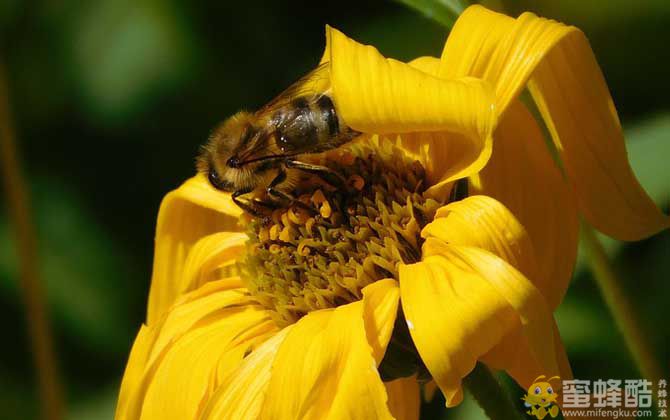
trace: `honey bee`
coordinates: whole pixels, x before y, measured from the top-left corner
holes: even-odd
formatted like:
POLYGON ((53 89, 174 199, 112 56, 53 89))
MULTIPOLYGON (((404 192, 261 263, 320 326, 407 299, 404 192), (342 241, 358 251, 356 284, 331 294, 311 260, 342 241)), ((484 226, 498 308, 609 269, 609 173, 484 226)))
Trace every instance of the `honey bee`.
POLYGON ((326 167, 299 161, 301 156, 324 152, 348 143, 360 134, 346 125, 337 112, 330 94, 328 66, 323 64, 288 88, 273 100, 254 113, 242 111, 229 118, 216 128, 203 148, 197 160, 197 169, 205 175, 213 187, 219 190, 232 193, 232 200, 246 212, 257 217, 263 216, 258 206, 271 207, 280 203, 298 203, 289 193, 297 179, 297 171, 313 173, 337 187, 343 187, 344 181, 340 175, 326 167), (271 203, 255 198, 244 199, 245 194, 263 195, 270 199, 271 203))

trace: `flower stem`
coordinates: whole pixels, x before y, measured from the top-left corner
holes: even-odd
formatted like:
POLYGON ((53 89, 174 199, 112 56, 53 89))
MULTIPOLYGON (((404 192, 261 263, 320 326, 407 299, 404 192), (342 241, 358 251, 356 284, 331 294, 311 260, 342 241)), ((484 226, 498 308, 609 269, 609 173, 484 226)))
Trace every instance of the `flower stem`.
POLYGON ((61 388, 58 379, 50 328, 44 302, 43 292, 37 269, 35 232, 30 217, 30 205, 25 183, 22 178, 11 118, 9 95, 4 65, 0 56, 0 160, 2 164, 2 173, 10 220, 14 227, 15 242, 20 264, 19 274, 30 337, 41 402, 42 418, 50 420, 61 420, 63 410, 61 388))
POLYGON ((478 362, 475 368, 464 380, 464 385, 473 396, 490 420, 511 420, 524 418, 516 407, 511 399, 500 383, 486 366, 478 362))
POLYGON ((647 379, 655 382, 662 377, 662 370, 655 358, 654 354, 631 303, 621 286, 622 282, 617 276, 608 258, 602 245, 591 226, 582 221, 582 236, 587 253, 589 265, 605 302, 609 309, 640 372, 647 379))

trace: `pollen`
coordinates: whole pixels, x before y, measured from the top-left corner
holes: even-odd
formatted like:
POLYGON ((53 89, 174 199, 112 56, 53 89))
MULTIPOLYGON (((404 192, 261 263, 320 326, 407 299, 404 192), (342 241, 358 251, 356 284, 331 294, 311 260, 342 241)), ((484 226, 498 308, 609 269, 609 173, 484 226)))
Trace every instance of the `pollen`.
POLYGON ((348 185, 342 188, 330 188, 314 178, 301 181, 293 193, 297 201, 287 207, 275 210, 268 221, 253 220, 247 225, 248 243, 246 256, 240 263, 240 271, 249 290, 261 304, 272 310, 279 325, 291 324, 310 311, 334 307, 362 299, 362 288, 376 281, 387 278, 398 279, 398 264, 419 261, 422 241, 420 231, 432 218, 442 203, 423 195, 426 183, 424 168, 390 143, 371 142, 356 143, 345 149, 321 156, 317 162, 340 174, 348 185))

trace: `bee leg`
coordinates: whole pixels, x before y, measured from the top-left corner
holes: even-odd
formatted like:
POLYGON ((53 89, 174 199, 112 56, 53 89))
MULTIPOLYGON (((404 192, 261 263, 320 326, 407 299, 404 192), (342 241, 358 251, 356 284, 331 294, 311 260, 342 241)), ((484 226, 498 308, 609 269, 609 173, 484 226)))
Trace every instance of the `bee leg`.
POLYGON ((346 180, 339 174, 326 166, 317 165, 293 160, 287 160, 285 164, 287 168, 291 168, 314 174, 320 177, 320 178, 334 187, 342 191, 349 191, 346 180))
POLYGON ((341 175, 329 168, 324 166, 306 163, 293 160, 288 160, 285 164, 287 168, 292 168, 317 175, 323 180, 339 190, 343 192, 339 201, 340 208, 343 209, 344 223, 349 225, 349 214, 347 210, 351 193, 355 190, 349 187, 346 180, 341 175))
POLYGON ((305 210, 312 215, 316 215, 317 211, 310 206, 298 200, 294 197, 278 189, 277 186, 284 182, 287 176, 285 170, 282 168, 279 173, 270 183, 266 189, 267 194, 271 197, 275 199, 282 200, 288 202, 289 206, 294 205, 305 210))
POLYGON ((267 193, 274 198, 282 200, 289 203, 289 206, 295 206, 303 209, 313 216, 319 213, 314 209, 314 208, 300 201, 288 194, 282 191, 275 188, 268 188, 267 193))
POLYGON ((243 201, 239 199, 241 196, 249 193, 253 190, 249 189, 244 189, 233 192, 231 197, 234 203, 244 211, 252 216, 263 220, 267 216, 263 212, 259 210, 258 206, 268 207, 272 208, 270 204, 263 202, 259 200, 247 200, 243 201))

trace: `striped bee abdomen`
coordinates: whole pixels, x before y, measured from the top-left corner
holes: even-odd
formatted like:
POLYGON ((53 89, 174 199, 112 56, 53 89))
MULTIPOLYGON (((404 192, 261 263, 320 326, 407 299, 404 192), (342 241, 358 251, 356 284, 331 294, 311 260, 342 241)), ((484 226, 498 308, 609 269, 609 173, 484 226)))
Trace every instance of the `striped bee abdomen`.
POLYGON ((291 154, 316 153, 332 149, 351 140, 350 129, 342 130, 342 125, 339 119, 333 103, 330 97, 325 94, 312 97, 301 97, 293 99, 289 104, 277 110, 273 115, 272 120, 275 132, 275 140, 282 153, 291 154), (343 131, 349 135, 342 136, 343 131))
POLYGON ((334 105, 330 97, 326 95, 322 95, 317 101, 316 104, 321 114, 321 121, 326 123, 327 131, 329 136, 337 136, 339 133, 339 124, 338 117, 335 110, 334 105))

